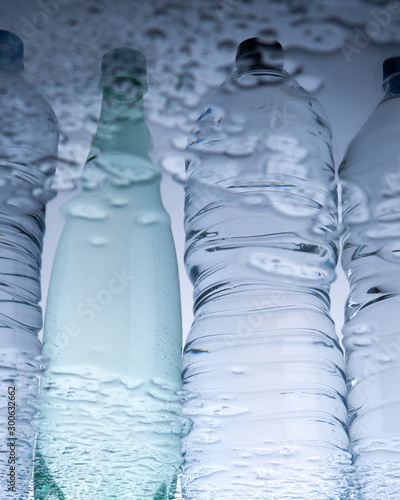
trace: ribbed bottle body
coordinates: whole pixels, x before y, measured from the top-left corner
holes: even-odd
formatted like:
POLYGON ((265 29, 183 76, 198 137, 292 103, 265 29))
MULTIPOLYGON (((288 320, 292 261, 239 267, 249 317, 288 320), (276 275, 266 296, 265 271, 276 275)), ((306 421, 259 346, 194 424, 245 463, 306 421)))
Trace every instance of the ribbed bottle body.
POLYGON ((194 424, 184 443, 185 467, 183 482, 186 498, 201 500, 233 498, 340 498, 347 491, 342 469, 349 464, 343 356, 329 312, 329 289, 334 276, 337 254, 335 239, 337 206, 330 145, 330 130, 317 103, 285 75, 252 74, 236 76, 213 96, 201 116, 188 148, 185 224, 187 240, 185 262, 194 286, 194 321, 184 351, 184 388, 189 396, 184 411, 194 424))
POLYGON ((0 384, 0 447, 2 451, 0 465, 1 474, 0 496, 5 499, 28 498, 33 469, 33 454, 35 431, 32 425, 39 383, 39 359, 42 346, 37 336, 42 327, 40 274, 45 223, 45 207, 50 195, 50 182, 58 145, 58 130, 56 118, 48 103, 33 88, 12 65, 6 65, 0 57, 0 259, 0 363, 1 367, 0 384))
POLYGON ((399 327, 400 265, 398 258, 400 247, 399 173, 398 120, 400 109, 400 98, 388 96, 381 102, 350 145, 340 169, 343 194, 343 220, 347 230, 343 243, 343 255, 342 264, 349 278, 350 292, 346 306, 346 320, 343 333, 347 356, 348 400, 350 415, 350 435, 355 467, 354 477, 356 486, 365 500, 398 498, 400 491, 400 425, 398 417, 400 409, 400 391, 396 381, 400 373, 400 338, 399 327))

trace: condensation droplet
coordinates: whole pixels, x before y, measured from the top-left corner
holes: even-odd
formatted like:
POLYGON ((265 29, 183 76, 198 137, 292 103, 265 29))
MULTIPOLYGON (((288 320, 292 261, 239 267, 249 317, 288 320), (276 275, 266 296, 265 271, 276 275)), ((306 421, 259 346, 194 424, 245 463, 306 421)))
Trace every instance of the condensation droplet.
POLYGON ((136 220, 139 224, 144 225, 151 225, 156 223, 160 221, 158 214, 149 212, 150 213, 145 213, 140 215, 136 217, 136 220))
POLYGON ((174 154, 170 154, 165 156, 160 159, 160 165, 163 170, 169 174, 174 176, 177 180, 184 181, 186 180, 185 165, 185 161, 186 161, 184 156, 174 154))
POLYGON ((297 177, 305 180, 308 170, 306 165, 302 163, 291 162, 286 159, 282 158, 273 158, 266 161, 266 172, 297 177))
POLYGON ((244 369, 239 367, 236 367, 232 369, 232 373, 235 374, 240 375, 245 373, 245 370, 244 369))
POLYGON ((119 207, 123 207, 128 205, 128 200, 124 198, 119 198, 111 197, 107 200, 109 200, 110 205, 117 208, 119 207))
POLYGON ((171 138, 171 142, 174 148, 178 150, 184 151, 186 148, 188 144, 188 139, 186 135, 182 135, 184 136, 178 136, 171 138))
POLYGON ((311 94, 316 92, 320 90, 323 86, 324 82, 323 82, 322 78, 316 75, 306 74, 303 74, 295 76, 297 81, 305 90, 311 94))
POLYGON ((87 204, 80 202, 75 201, 74 204, 67 209, 67 213, 73 217, 82 218, 92 220, 104 220, 107 218, 107 214, 102 208, 92 205, 87 204))
POLYGON ((105 246, 108 242, 107 239, 106 239, 102 237, 95 237, 91 239, 92 246, 93 245, 97 247, 105 246))
POLYGON ((241 204, 247 207, 258 207, 266 205, 268 205, 268 201, 264 196, 256 194, 249 194, 241 197, 240 200, 241 204))
POLYGON ((343 329, 343 333, 345 333, 349 335, 366 335, 372 332, 372 328, 368 325, 361 324, 355 325, 348 324, 350 325, 345 325, 343 329))
POLYGON ((258 85, 258 81, 257 78, 251 75, 247 74, 243 74, 243 75, 238 76, 234 81, 237 86, 245 88, 250 88, 254 87, 258 85))

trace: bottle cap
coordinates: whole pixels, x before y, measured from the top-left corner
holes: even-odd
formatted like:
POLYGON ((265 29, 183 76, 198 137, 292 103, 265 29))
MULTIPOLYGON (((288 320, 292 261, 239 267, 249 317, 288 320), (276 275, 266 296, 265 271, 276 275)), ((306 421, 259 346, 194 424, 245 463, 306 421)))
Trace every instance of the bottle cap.
POLYGON ((397 73, 400 73, 400 56, 397 56, 386 59, 383 63, 383 81, 384 81, 391 76, 397 73))
POLYGON ((247 39, 240 43, 237 50, 236 59, 236 65, 238 72, 246 71, 267 69, 280 71, 283 67, 283 50, 281 45, 278 41, 274 40, 271 41, 256 37, 247 39))
POLYGON ((4 30, 0 30, 0 56, 5 57, 15 64, 21 69, 23 69, 24 48, 22 40, 18 36, 11 32, 4 30))
POLYGON ((121 85, 121 81, 125 79, 129 80, 132 85, 136 88, 136 93, 140 94, 139 98, 147 91, 146 70, 146 59, 142 53, 134 49, 122 47, 114 49, 104 54, 102 59, 101 70, 100 88, 104 90, 108 89, 115 94, 119 94, 121 98, 125 94, 125 98, 129 98, 129 94, 132 94, 132 88, 129 88, 129 85, 121 85))

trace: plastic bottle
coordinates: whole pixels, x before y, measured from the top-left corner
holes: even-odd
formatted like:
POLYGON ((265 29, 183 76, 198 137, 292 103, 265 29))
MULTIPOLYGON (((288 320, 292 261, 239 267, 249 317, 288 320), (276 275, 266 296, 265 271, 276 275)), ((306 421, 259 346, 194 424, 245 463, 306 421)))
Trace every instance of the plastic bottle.
POLYGON ((7 31, 0 30, 0 238, 0 465, 0 499, 28 498, 33 469, 33 452, 35 431, 31 424, 35 411, 33 405, 38 389, 39 362, 37 358, 42 350, 38 334, 42 326, 40 274, 43 238, 45 227, 45 206, 50 194, 49 183, 58 146, 58 131, 56 118, 48 103, 23 77, 23 43, 19 37, 7 31))
POLYGON ((343 469, 351 462, 347 448, 344 361, 329 311, 329 291, 337 258, 335 235, 337 220, 336 186, 331 150, 331 133, 324 111, 315 98, 310 96, 282 69, 282 49, 278 42, 267 44, 258 39, 249 39, 239 45, 236 61, 237 70, 217 92, 208 97, 188 144, 185 226, 187 238, 185 260, 194 288, 194 320, 184 351, 184 389, 187 395, 184 411, 194 424, 184 443, 185 463, 182 484, 186 500, 259 499, 337 499, 347 492, 343 469))
POLYGON ((349 146, 339 171, 343 194, 343 222, 347 230, 343 243, 343 254, 342 263, 350 282, 350 293, 346 304, 344 333, 344 344, 346 348, 351 449, 354 456, 356 486, 365 500, 390 500, 400 498, 400 388, 397 380, 400 375, 400 334, 399 330, 400 282, 400 265, 399 261, 400 241, 400 148, 398 139, 400 108, 400 56, 386 60, 383 65, 383 98, 349 146))
POLYGON ((150 134, 146 125, 142 98, 147 89, 145 60, 141 53, 127 48, 120 48, 104 54, 100 85, 103 95, 100 122, 92 143, 92 150, 83 171, 81 192, 62 208, 66 219, 53 267, 46 311, 43 352, 48 361, 42 384, 40 415, 38 421, 38 463, 35 472, 35 498, 61 498, 66 500, 109 499, 166 499, 173 491, 176 476, 182 461, 180 447, 181 420, 177 413, 180 409, 181 367, 181 319, 177 265, 169 218, 162 204, 160 194, 160 172, 149 158, 150 134))

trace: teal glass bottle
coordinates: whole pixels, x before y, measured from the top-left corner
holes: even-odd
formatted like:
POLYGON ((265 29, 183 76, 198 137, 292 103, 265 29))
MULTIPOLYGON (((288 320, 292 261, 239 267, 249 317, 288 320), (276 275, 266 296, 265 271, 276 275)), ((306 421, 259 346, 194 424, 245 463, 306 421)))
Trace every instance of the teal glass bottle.
POLYGON ((147 89, 145 59, 141 53, 127 48, 120 48, 104 54, 100 82, 103 98, 100 120, 82 176, 82 191, 62 207, 66 220, 54 262, 46 310, 43 351, 47 366, 42 381, 40 413, 38 421, 37 465, 35 471, 35 499, 58 498, 67 500, 96 499, 162 499, 171 496, 181 463, 180 435, 181 428, 179 391, 181 387, 181 316, 177 264, 169 217, 162 204, 160 193, 160 172, 150 159, 151 138, 146 125, 142 98, 147 89))

